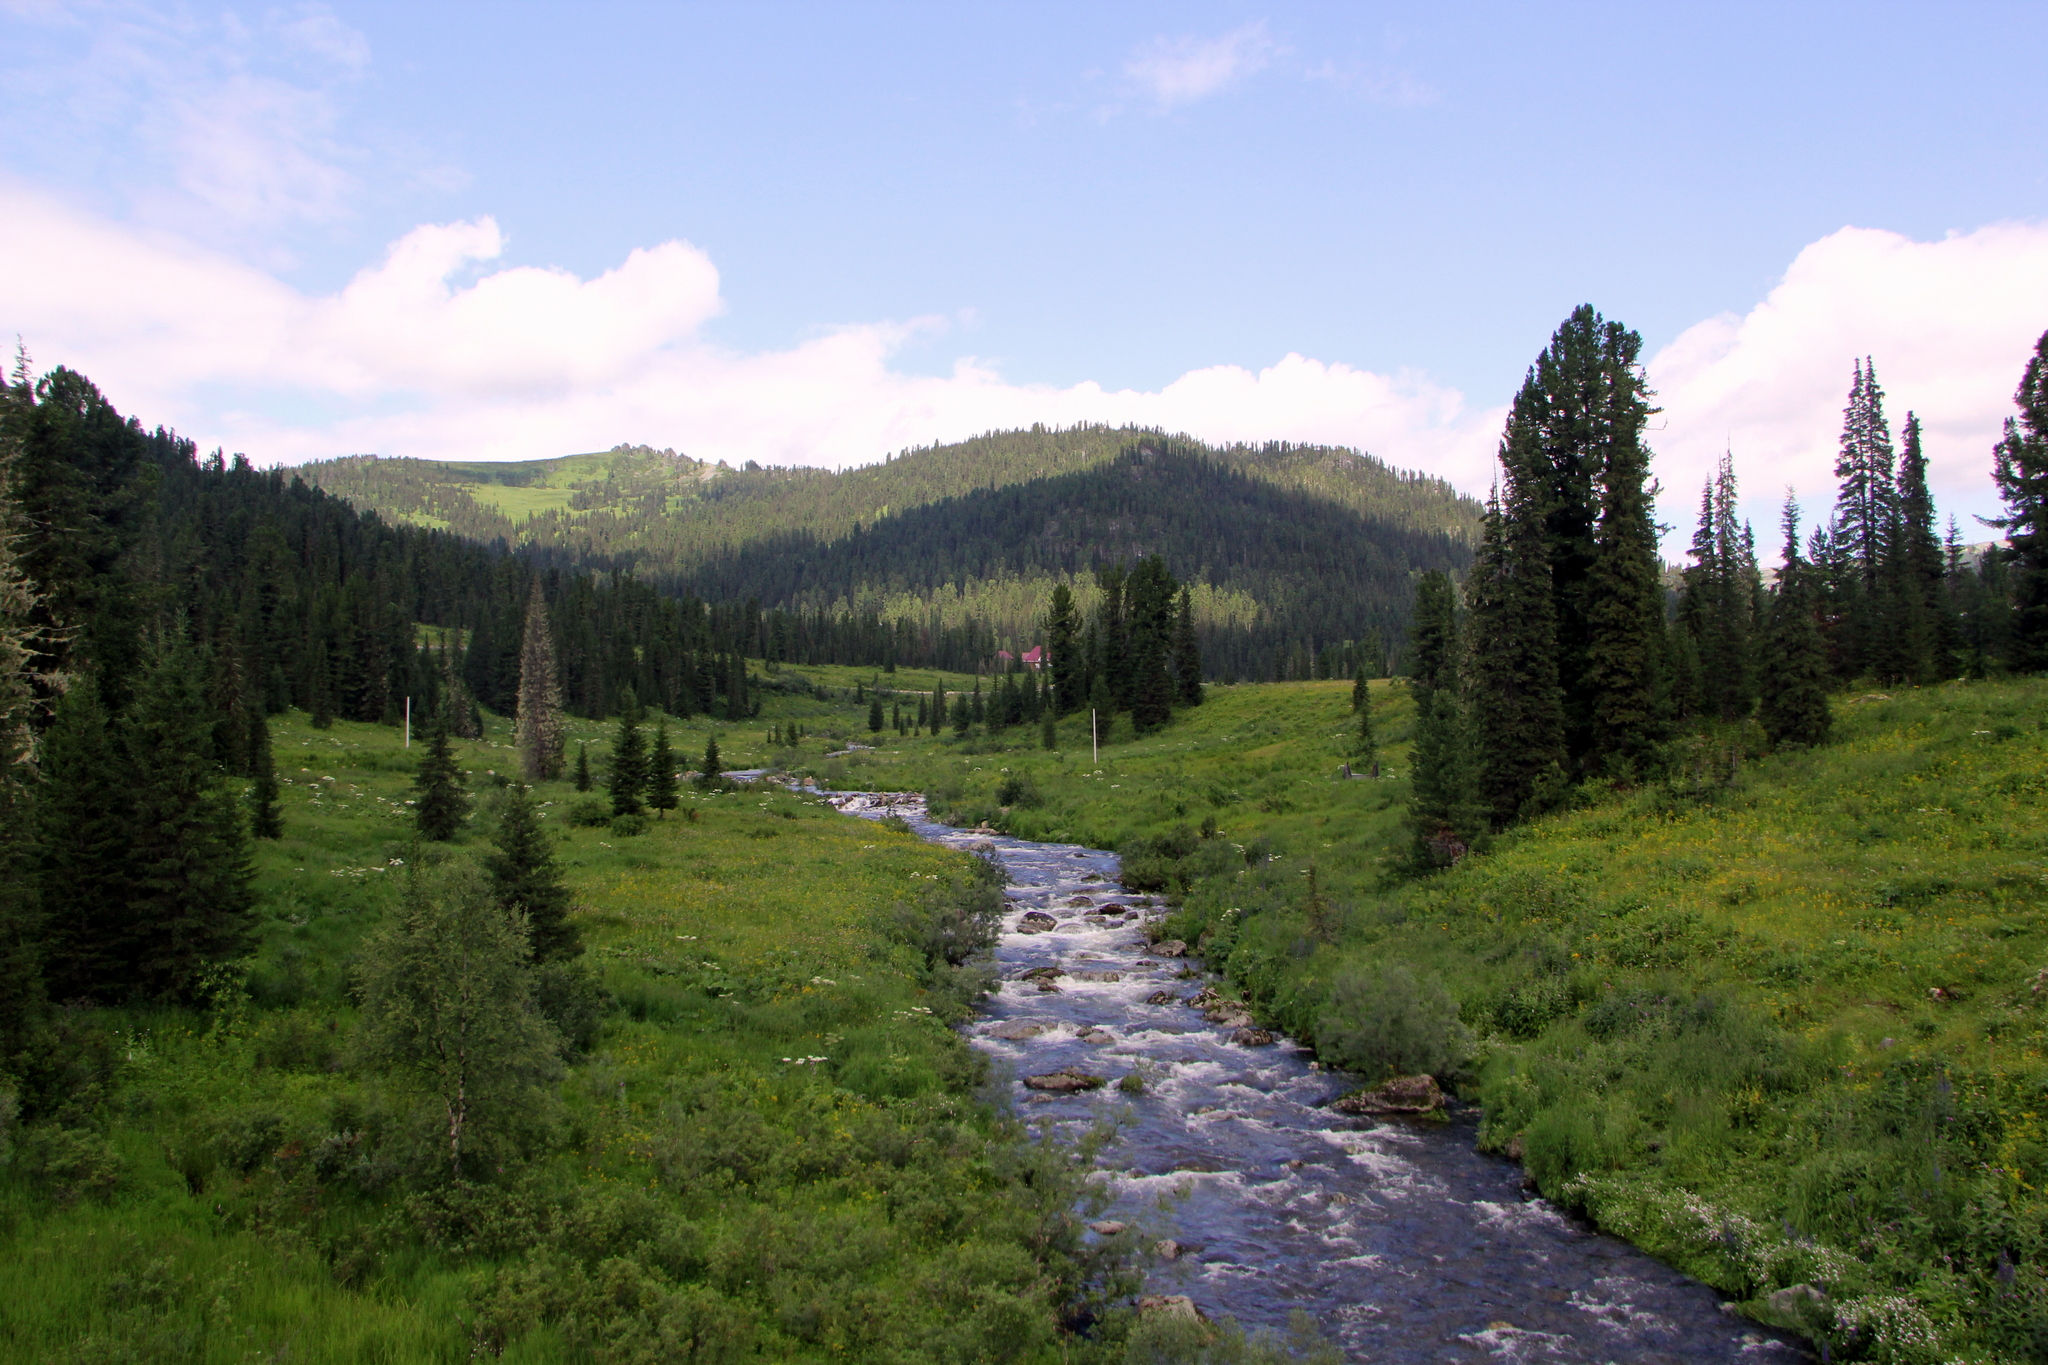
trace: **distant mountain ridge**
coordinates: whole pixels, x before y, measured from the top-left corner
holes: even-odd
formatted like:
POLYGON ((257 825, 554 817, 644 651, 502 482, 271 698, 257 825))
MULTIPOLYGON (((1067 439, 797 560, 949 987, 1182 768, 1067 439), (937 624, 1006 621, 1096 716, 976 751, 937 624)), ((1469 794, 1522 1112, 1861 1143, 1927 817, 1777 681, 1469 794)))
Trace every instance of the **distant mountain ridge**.
POLYGON ((1276 650, 1313 654, 1334 641, 1372 638, 1377 658, 1405 624, 1409 576, 1428 568, 1462 568, 1477 537, 1481 506, 1435 476, 1397 470, 1355 449, 1285 444, 1216 446, 1144 428, 1088 425, 1008 431, 906 451, 880 463, 843 471, 714 463, 640 445, 532 462, 484 463, 355 457, 300 466, 297 475, 367 511, 533 552, 548 560, 623 568, 673 591, 800 612, 863 613, 939 626, 979 618, 1005 641, 1028 638, 1055 582, 1067 581, 1088 597, 1095 563, 1161 552, 1176 575, 1197 585, 1197 617, 1212 638, 1229 632, 1251 676, 1289 669, 1261 662, 1276 650))

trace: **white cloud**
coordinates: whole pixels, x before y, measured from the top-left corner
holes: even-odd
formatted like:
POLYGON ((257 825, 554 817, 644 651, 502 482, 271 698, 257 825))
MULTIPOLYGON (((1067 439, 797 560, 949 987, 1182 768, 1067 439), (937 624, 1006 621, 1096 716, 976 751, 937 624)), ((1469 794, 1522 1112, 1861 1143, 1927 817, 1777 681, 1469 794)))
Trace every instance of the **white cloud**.
POLYGON ((79 212, 33 190, 0 190, 0 295, 11 307, 0 328, 22 332, 41 364, 69 363, 95 379, 125 409, 269 463, 364 451, 435 458, 532 459, 638 439, 711 458, 839 466, 872 460, 903 446, 1036 422, 1139 422, 1216 439, 1329 441, 1361 445, 1475 484, 1483 481, 1500 413, 1469 414, 1460 395, 1412 373, 1388 376, 1291 355, 1256 373, 1230 365, 1193 371, 1158 391, 1011 384, 970 357, 943 376, 905 375, 890 366, 903 341, 936 320, 843 327, 785 350, 742 354, 706 342, 700 328, 721 310, 716 267, 699 249, 677 241, 633 252, 619 267, 588 281, 562 271, 514 265, 455 282, 503 253, 503 235, 491 220, 416 228, 335 294, 307 295, 236 259, 79 212))
POLYGON ((1854 359, 1873 359, 1895 434, 1911 408, 1921 419, 1937 501, 1962 513, 1969 537, 1988 537, 1967 516, 1994 508, 1988 477, 1990 456, 2027 357, 2048 323, 2048 224, 2008 223, 1923 243, 1889 231, 1846 227, 1802 249, 1779 284, 1747 314, 1714 317, 1691 327, 1653 357, 1647 370, 1665 411, 1652 438, 1667 496, 1664 514, 1688 533, 1699 488, 1723 448, 1730 448, 1762 541, 1775 546, 1775 506, 1789 483, 1812 518, 1833 505, 1833 465, 1854 359))
POLYGON ((1276 50, 1263 22, 1254 22, 1216 38, 1160 38, 1126 62, 1123 73, 1148 93, 1160 108, 1168 109, 1215 94, 1265 67, 1276 50))

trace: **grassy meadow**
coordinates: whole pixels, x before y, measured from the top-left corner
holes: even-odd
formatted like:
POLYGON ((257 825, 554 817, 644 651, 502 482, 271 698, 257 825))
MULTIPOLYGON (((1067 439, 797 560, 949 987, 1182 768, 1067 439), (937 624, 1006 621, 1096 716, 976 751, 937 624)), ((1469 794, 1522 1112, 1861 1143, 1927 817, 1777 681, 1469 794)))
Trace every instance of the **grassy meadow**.
MULTIPOLYGON (((16 1148, 0 1172, 0 1359, 46 1362, 856 1360, 1087 1360, 1120 1353, 1104 1304, 1130 1283, 1118 1257, 1088 1242, 1074 1214, 1087 1203, 1068 1153, 1028 1144, 980 1097, 981 1061, 947 1026, 971 1008, 977 981, 920 947, 935 915, 987 912, 995 893, 973 859, 837 813, 785 790, 694 791, 639 835, 572 823, 569 782, 539 787, 587 951, 613 998, 595 1047, 568 1066, 554 1110, 527 1116, 519 1158, 482 1183, 450 1183, 422 1159, 434 1123, 412 1096, 353 1061, 351 967, 360 941, 401 902, 416 867, 467 859, 483 848, 514 756, 506 723, 456 749, 477 800, 469 833, 452 845, 416 845, 407 803, 415 760, 390 728, 342 723, 317 731, 294 715, 273 724, 286 836, 255 850, 266 923, 261 950, 245 971, 219 974, 208 1010, 66 1010, 60 1024, 75 1063, 74 1103, 54 1121, 0 1133, 16 1148)), ((767 757, 761 724, 673 726, 679 758, 714 733, 734 767, 767 757)), ((790 718, 823 722, 832 712, 815 698, 770 698, 790 718)), ((610 729, 578 721, 571 736, 598 744, 610 729)))
POLYGON ((1665 780, 1635 789, 1585 792, 1576 808, 1511 832, 1449 873, 1417 879, 1403 871, 1406 748, 1413 714, 1399 684, 1372 684, 1383 777, 1341 781, 1338 766, 1357 755, 1348 681, 1210 688, 1208 703, 1143 739, 1121 729, 1093 760, 1083 719, 1065 722, 1050 753, 1033 729, 1002 737, 902 744, 834 766, 833 780, 924 789, 953 821, 1122 849, 1131 877, 1169 892, 1181 907, 1164 932, 1196 942, 1271 1021, 1314 1041, 1336 982, 1395 969, 1447 990, 1471 1039, 1456 1088, 1483 1106, 1482 1145, 1519 1157, 1545 1193, 1724 1290, 1759 1319, 1807 1332, 1841 1360, 2048 1360, 2048 753, 2048 681, 2001 680, 1838 696, 1835 743, 1772 756, 1740 729, 1675 745, 1665 780))

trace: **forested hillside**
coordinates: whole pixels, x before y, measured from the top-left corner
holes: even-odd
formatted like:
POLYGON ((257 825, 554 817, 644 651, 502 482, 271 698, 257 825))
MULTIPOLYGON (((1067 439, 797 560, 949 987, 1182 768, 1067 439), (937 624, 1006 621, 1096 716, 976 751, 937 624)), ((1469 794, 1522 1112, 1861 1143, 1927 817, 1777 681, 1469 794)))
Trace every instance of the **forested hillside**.
POLYGON ((1328 645, 1357 640, 1377 659, 1404 625, 1409 576, 1425 569, 1463 567, 1477 532, 1480 507, 1438 479, 1397 471, 1353 450, 1282 445, 1216 447, 1135 428, 1084 427, 1007 432, 921 449, 857 470, 730 468, 644 447, 512 465, 351 458, 306 466, 295 473, 365 509, 480 540, 519 545, 552 564, 605 564, 706 601, 749 601, 811 619, 783 636, 822 642, 788 656, 823 662, 876 662, 912 635, 931 642, 933 662, 973 667, 975 650, 1031 644, 1052 585, 1063 581, 1090 605, 1094 566, 1157 552, 1192 586, 1213 669, 1239 676, 1307 676, 1328 645), (1153 472, 1133 452, 1169 459, 1172 468, 1153 472))

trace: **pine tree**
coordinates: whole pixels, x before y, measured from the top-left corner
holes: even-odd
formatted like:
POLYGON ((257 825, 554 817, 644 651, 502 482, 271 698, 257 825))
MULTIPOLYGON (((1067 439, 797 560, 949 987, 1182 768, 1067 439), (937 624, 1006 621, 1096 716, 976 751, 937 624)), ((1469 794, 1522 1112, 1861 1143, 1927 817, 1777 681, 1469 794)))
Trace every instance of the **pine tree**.
POLYGON ((699 776, 697 780, 700 787, 708 788, 716 784, 724 770, 721 760, 715 733, 708 736, 699 776))
POLYGON ((614 816, 637 815, 643 810, 643 796, 647 783, 646 756, 641 733, 631 714, 621 715, 611 758, 608 787, 614 816))
POLYGON ((1415 702, 1418 719, 1426 713, 1440 685, 1455 685, 1457 632, 1455 591, 1448 575, 1438 569, 1423 574, 1417 584, 1410 626, 1406 683, 1415 702))
POLYGON ((1369 687, 1369 671, 1367 665, 1361 661, 1355 672, 1351 697, 1351 708, 1355 712, 1368 705, 1370 700, 1369 687))
POLYGON ((1128 683, 1128 698, 1134 730, 1141 735, 1169 723, 1175 688, 1169 669, 1174 630, 1173 615, 1177 586, 1160 556, 1153 555, 1140 560, 1127 577, 1125 591, 1128 683))
POLYGON ((131 768, 132 801, 127 860, 131 872, 126 894, 132 934, 128 949, 140 993, 159 999, 187 999, 207 967, 243 956, 256 942, 256 905, 247 829, 238 795, 213 760, 198 661, 186 647, 171 647, 150 663, 122 727, 131 768))
POLYGON ((2048 332, 2044 332, 2027 364, 2014 400, 2021 411, 2017 418, 2008 418, 1995 452, 1993 480, 2004 503, 2005 516, 1986 523, 2007 532, 2008 549, 1998 557, 2010 571, 2012 581, 2011 666, 2022 671, 2048 670, 2048 332))
POLYGON ((1048 708, 1041 715, 1041 747, 1048 751, 1056 750, 1058 746, 1057 723, 1056 718, 1052 710, 1048 708))
POLYGON ((1928 481, 1922 429, 1916 414, 1909 411, 1903 431, 1896 483, 1896 526, 1889 540, 1902 614, 1896 630, 1905 643, 1906 676, 1919 683, 1950 676, 1950 658, 1956 645, 1956 626, 1948 607, 1946 587, 1947 568, 1943 548, 1935 529, 1936 511, 1928 481))
POLYGON ((252 705, 248 711, 248 736, 246 744, 251 776, 248 798, 250 810, 250 832, 255 838, 274 839, 281 837, 280 789, 275 767, 273 747, 265 716, 259 706, 252 705))
POLYGON ((1614 355, 1613 397, 1608 405, 1614 423, 1599 465, 1600 514, 1595 537, 1595 558, 1588 574, 1588 639, 1583 679, 1591 700, 1592 731, 1586 770, 1629 780, 1644 771, 1668 728, 1668 692, 1661 668, 1667 653, 1657 531, 1648 489, 1648 452, 1639 439, 1650 409, 1634 363, 1641 340, 1631 331, 1614 355))
POLYGON ((566 727, 563 715, 563 697, 552 632, 540 577, 534 576, 526 612, 520 651, 516 735, 523 773, 528 784, 560 777, 563 764, 566 727))
POLYGON ((433 841, 451 841, 459 834, 469 813, 470 801, 462 786, 462 775, 453 756, 446 718, 437 711, 429 724, 424 753, 416 769, 414 811, 417 828, 421 838, 433 841))
MULTIPOLYGON (((1480 836, 1487 823, 1486 811, 1477 794, 1478 778, 1473 739, 1458 688, 1454 684, 1433 690, 1428 712, 1417 717, 1413 750, 1409 817, 1415 866, 1422 871, 1449 867, 1461 860, 1480 836)), ((1455 668, 1448 675, 1455 684, 1455 668)))
POLYGON ((1097 581, 1102 594, 1093 620, 1095 653, 1092 671, 1096 678, 1103 681, 1116 709, 1125 709, 1130 705, 1128 643, 1126 634, 1125 591, 1126 574, 1121 564, 1112 563, 1097 568, 1097 581))
POLYGON ((1191 590, 1183 585, 1178 601, 1174 637, 1175 702, 1181 707, 1201 706, 1204 698, 1202 683, 1203 666, 1199 640, 1194 623, 1191 590))
POLYGON ((42 740, 40 765, 45 779, 32 811, 38 823, 34 859, 49 998, 61 1004, 75 999, 122 1000, 134 992, 136 967, 131 948, 139 932, 129 898, 133 790, 129 769, 101 700, 96 676, 89 672, 75 679, 57 704, 53 724, 42 740))
POLYGON ((879 735, 884 728, 884 713, 880 697, 876 696, 870 700, 867 721, 869 730, 872 734, 879 735))
POLYGON ((1755 704, 1754 663, 1758 577, 1750 531, 1737 520, 1737 484, 1730 455, 1723 453, 1716 476, 1706 484, 1691 552, 1696 562, 1685 571, 1677 634, 1684 640, 1670 653, 1689 676, 1672 678, 1683 711, 1687 701, 1712 718, 1730 722, 1747 715, 1755 704))
POLYGON ((1378 776, 1377 742, 1373 716, 1373 702, 1368 690, 1356 708, 1358 719, 1357 751, 1360 766, 1365 767, 1374 777, 1378 776))
POLYGON ((657 723, 654 740, 649 753, 649 776, 647 786, 647 803, 664 817, 667 811, 674 809, 678 803, 677 767, 664 720, 657 723))
MULTIPOLYGON (((1467 585, 1471 637, 1469 694, 1473 730, 1486 738, 1479 759, 1478 794, 1495 829, 1553 803, 1564 783, 1564 717, 1556 666, 1555 615, 1542 521, 1535 513, 1536 490, 1525 477, 1511 476, 1504 506, 1497 497, 1488 507, 1480 546, 1467 585)), ((1526 437, 1512 417, 1504 445, 1526 437)), ((1503 458, 1506 468, 1527 467, 1525 462, 1503 458)))
POLYGON ((579 792, 589 792, 592 788, 592 781, 587 752, 587 742, 579 740, 576 763, 574 770, 574 788, 579 792))
POLYGON ((1866 360, 1855 364, 1836 466, 1838 493, 1833 533, 1842 542, 1866 589, 1873 589, 1887 553, 1887 537, 1893 519, 1896 493, 1893 449, 1889 426, 1883 411, 1883 391, 1875 379, 1874 366, 1866 360))
POLYGON ((1833 721, 1827 700, 1828 660, 1818 624, 1811 568, 1800 559, 1797 504, 1788 491, 1782 517, 1784 536, 1783 561, 1770 606, 1767 635, 1761 652, 1759 720, 1773 745, 1814 745, 1826 741, 1833 721))
POLYGON ((532 961, 542 962, 572 958, 583 952, 578 929, 569 921, 570 896, 553 853, 550 839, 543 828, 528 787, 511 784, 493 840, 494 850, 482 859, 494 900, 501 911, 519 918, 527 930, 532 961))

